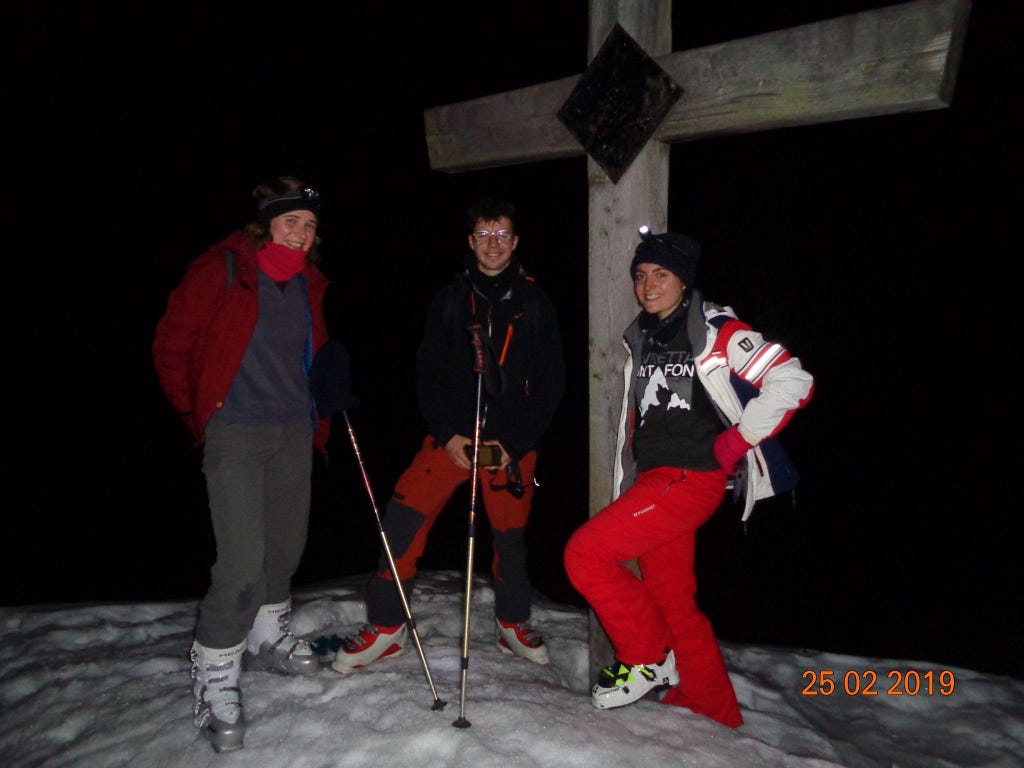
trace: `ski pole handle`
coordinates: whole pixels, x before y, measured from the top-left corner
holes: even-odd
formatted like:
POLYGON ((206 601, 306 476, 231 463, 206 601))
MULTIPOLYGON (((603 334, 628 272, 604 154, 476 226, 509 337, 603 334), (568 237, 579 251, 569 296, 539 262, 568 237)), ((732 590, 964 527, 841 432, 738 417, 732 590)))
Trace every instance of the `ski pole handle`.
POLYGON ((470 333, 474 359, 473 364, 473 369, 475 373, 482 374, 486 372, 485 354, 484 343, 482 336, 483 327, 481 323, 477 322, 469 325, 467 329, 470 333))

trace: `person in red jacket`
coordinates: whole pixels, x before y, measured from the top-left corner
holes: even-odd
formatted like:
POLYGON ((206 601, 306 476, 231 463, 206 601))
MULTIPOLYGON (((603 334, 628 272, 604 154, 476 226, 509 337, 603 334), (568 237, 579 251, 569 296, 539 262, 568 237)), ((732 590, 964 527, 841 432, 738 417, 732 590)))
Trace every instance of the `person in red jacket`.
POLYGON ((347 382, 347 354, 339 342, 329 342, 322 306, 328 281, 316 265, 320 194, 295 177, 277 177, 255 187, 256 219, 193 260, 180 284, 170 294, 166 310, 157 326, 153 348, 154 362, 163 391, 203 448, 203 464, 217 551, 208 591, 200 602, 191 655, 195 722, 218 752, 242 748, 245 723, 238 684, 243 654, 248 665, 286 674, 314 674, 321 665, 310 644, 288 632, 291 582, 306 544, 314 445, 325 446, 332 409, 318 409, 310 384, 316 352, 333 360, 332 370, 347 382))

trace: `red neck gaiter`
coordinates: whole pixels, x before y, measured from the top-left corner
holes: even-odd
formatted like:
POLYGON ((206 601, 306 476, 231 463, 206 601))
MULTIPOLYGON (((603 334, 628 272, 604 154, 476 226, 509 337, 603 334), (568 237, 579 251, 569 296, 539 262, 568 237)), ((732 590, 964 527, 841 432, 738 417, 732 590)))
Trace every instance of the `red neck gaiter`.
POLYGON ((258 266, 266 274, 277 282, 284 282, 289 280, 301 271, 305 265, 307 256, 305 251, 294 249, 282 244, 268 242, 257 253, 258 266))

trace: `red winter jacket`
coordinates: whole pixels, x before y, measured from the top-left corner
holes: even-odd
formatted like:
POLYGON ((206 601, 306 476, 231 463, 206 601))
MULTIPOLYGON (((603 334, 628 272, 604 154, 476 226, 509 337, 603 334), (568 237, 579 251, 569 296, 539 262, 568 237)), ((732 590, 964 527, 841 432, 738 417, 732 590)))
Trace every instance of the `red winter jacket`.
MULTIPOLYGON (((190 264, 182 281, 170 294, 166 312, 157 325, 153 349, 154 361, 161 386, 173 406, 189 426, 198 445, 203 442, 206 424, 223 404, 243 358, 256 324, 258 312, 256 250, 253 242, 239 230, 212 247, 190 264), (234 277, 228 286, 228 249, 235 254, 234 277)), ((312 318, 314 355, 328 339, 322 311, 328 281, 316 266, 307 264, 303 271, 312 318)), ((326 444, 329 428, 329 418, 319 418, 314 444, 322 450, 326 444)))

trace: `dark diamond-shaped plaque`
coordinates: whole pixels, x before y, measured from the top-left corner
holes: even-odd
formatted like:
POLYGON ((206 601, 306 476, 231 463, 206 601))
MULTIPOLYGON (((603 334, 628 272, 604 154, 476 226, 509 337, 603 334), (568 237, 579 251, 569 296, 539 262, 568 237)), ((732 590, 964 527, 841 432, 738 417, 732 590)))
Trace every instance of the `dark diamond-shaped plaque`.
POLYGON ((558 117, 574 135, 587 152, 616 183, 654 133, 659 125, 683 91, 619 24, 615 25, 558 113, 558 117))

